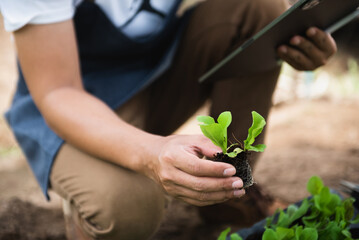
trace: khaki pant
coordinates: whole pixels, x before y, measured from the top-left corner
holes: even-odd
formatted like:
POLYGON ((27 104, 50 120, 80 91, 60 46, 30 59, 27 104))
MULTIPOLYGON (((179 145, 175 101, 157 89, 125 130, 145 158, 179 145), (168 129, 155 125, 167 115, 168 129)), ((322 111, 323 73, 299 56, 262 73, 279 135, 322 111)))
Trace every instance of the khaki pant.
MULTIPOLYGON (((212 100, 211 115, 216 116, 224 110, 232 111, 233 121, 228 134, 242 140, 247 137, 247 130, 251 123, 251 111, 255 110, 267 118, 271 104, 271 100, 279 72, 279 67, 270 71, 238 79, 219 79, 215 82, 207 84, 198 84, 198 78, 212 66, 224 57, 234 47, 242 43, 283 12, 287 7, 286 0, 208 0, 196 8, 191 17, 189 25, 185 32, 173 65, 161 78, 118 110, 118 114, 125 120, 140 128, 152 133, 163 135, 171 134, 195 112, 208 98, 212 100)), ((141 175, 129 170, 100 159, 95 158, 65 143, 59 152, 55 161, 50 178, 52 189, 65 199, 69 201, 80 226, 90 237, 97 239, 108 239, 135 240, 148 239, 157 229, 161 222, 166 204, 165 195, 159 187, 151 180, 141 175)))

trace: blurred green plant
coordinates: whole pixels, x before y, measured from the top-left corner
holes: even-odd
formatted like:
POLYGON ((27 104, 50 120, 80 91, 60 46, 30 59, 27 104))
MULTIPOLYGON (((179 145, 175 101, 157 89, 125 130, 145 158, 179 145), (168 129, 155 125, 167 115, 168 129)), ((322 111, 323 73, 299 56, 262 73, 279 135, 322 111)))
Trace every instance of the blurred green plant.
MULTIPOLYGON (((272 216, 266 219, 265 231, 261 240, 354 240, 349 229, 349 225, 359 223, 359 215, 354 220, 354 198, 349 198, 342 200, 337 194, 331 193, 329 188, 323 184, 322 180, 317 176, 312 176, 308 182, 307 187, 308 192, 313 196, 303 200, 300 206, 292 204, 288 207, 286 211, 280 209, 272 216)), ((221 233, 219 240, 225 239, 230 230, 227 229, 221 233)), ((238 234, 236 239, 241 239, 238 234)))

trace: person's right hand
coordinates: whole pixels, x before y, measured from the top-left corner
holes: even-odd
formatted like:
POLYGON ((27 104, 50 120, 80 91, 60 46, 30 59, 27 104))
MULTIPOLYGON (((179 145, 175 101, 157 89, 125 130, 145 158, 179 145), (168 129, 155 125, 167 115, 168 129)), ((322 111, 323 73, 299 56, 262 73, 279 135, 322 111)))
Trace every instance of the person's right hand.
POLYGON ((178 135, 165 137, 160 140, 155 148, 151 149, 156 151, 158 157, 153 157, 152 162, 147 165, 149 170, 146 175, 158 182, 169 195, 183 200, 188 203, 198 206, 202 206, 220 203, 233 198, 238 198, 244 195, 243 183, 241 179, 237 177, 233 177, 236 171, 232 165, 225 163, 211 161, 201 158, 204 156, 211 158, 221 150, 213 144, 210 140, 202 135, 188 135, 184 136, 178 135))

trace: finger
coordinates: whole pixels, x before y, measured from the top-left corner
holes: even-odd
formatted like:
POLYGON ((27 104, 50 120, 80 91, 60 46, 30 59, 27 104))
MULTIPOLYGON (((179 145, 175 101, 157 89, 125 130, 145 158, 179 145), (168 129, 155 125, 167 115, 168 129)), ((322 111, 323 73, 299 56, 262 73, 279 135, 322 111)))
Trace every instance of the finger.
POLYGON ((245 193, 244 189, 233 190, 229 191, 211 192, 199 192, 195 191, 185 188, 180 188, 180 189, 177 196, 175 196, 179 198, 182 197, 189 198, 195 200, 203 202, 211 202, 226 201, 233 198, 238 198, 242 197, 245 193))
POLYGON ((190 190, 186 189, 184 190, 188 192, 186 192, 182 195, 177 196, 177 198, 181 199, 187 202, 197 206, 204 206, 219 203, 224 202, 230 199, 237 198, 239 198, 246 194, 244 189, 240 190, 231 191, 223 192, 214 192, 210 193, 198 192, 191 192, 190 190))
POLYGON ((179 161, 176 161, 175 167, 191 175, 201 177, 211 177, 220 178, 227 177, 235 175, 236 170, 231 164, 219 162, 215 162, 210 160, 202 159, 198 158, 191 153, 187 152, 187 154, 184 154, 179 161))
POLYGON ((215 204, 218 204, 224 202, 226 201, 212 201, 202 202, 198 200, 193 199, 184 197, 179 197, 177 198, 183 201, 192 205, 200 207, 207 206, 215 204))
POLYGON ((191 150, 193 150, 201 155, 205 156, 211 159, 212 158, 217 154, 217 153, 222 151, 221 148, 215 145, 214 145, 212 141, 206 137, 202 135, 197 135, 196 138, 195 140, 194 138, 195 144, 192 144, 196 147, 191 150))
POLYGON ((331 35, 315 27, 312 27, 307 30, 306 34, 314 43, 317 47, 325 53, 327 57, 332 56, 337 51, 337 47, 334 39, 333 39, 331 35))
POLYGON ((195 191, 202 192, 209 192, 226 191, 243 188, 243 182, 239 177, 220 178, 198 177, 190 175, 181 171, 177 171, 175 175, 168 181, 163 181, 165 188, 170 189, 174 183, 175 184, 195 191))
POLYGON ((295 49, 291 48, 287 46, 280 46, 278 49, 278 55, 281 59, 285 61, 293 67, 298 70, 313 70, 317 67, 315 65, 309 58, 299 51, 295 49))
POLYGON ((326 64, 327 58, 327 57, 323 51, 322 51, 315 45, 310 41, 304 38, 299 36, 295 36, 290 40, 290 44, 294 46, 304 53, 314 64, 317 67, 321 66, 325 64, 326 64))

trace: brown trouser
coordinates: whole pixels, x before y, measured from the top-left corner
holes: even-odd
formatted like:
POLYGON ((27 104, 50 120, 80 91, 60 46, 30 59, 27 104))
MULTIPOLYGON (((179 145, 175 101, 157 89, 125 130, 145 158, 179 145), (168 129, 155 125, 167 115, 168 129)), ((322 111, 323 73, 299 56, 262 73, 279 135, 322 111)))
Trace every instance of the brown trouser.
MULTIPOLYGON (((238 139, 246 139, 247 130, 251 123, 251 111, 255 110, 267 118, 271 104, 271 100, 279 72, 279 67, 270 71, 238 79, 219 79, 215 82, 208 84, 199 84, 197 80, 202 74, 226 55, 234 46, 242 43, 284 11, 287 7, 286 0, 208 0, 198 6, 191 17, 189 25, 185 32, 173 65, 161 78, 144 91, 140 93, 117 112, 125 120, 149 132, 162 135, 170 134, 189 118, 207 99, 211 99, 211 115, 216 116, 224 110, 230 110, 233 115, 233 121, 229 131, 230 135, 234 134, 238 139)), ((162 219, 166 202, 164 193, 153 181, 137 173, 92 156, 82 152, 67 143, 60 150, 53 167, 50 180, 52 189, 65 199, 69 201, 79 224, 84 231, 90 236, 97 239, 108 239, 135 240, 148 239, 157 229, 162 219)))

